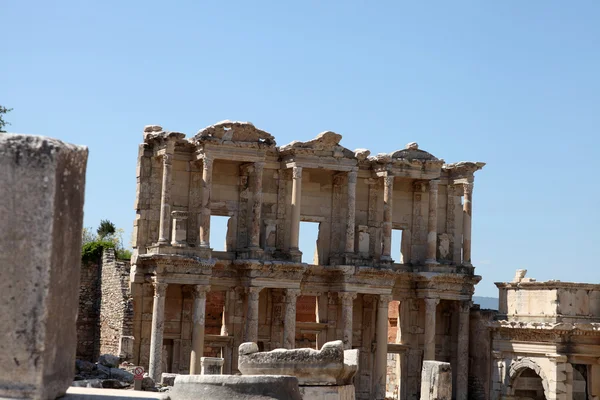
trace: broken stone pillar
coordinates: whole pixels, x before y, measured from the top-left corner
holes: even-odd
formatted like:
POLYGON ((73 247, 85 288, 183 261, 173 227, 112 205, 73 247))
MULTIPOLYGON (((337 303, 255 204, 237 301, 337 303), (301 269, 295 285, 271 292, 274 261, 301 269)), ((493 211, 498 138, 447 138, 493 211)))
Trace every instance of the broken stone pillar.
POLYGON ((469 328, 471 301, 460 301, 458 305, 459 311, 458 338, 457 350, 456 393, 456 400, 468 400, 468 381, 469 359, 469 328))
POLYGON ((435 338, 436 328, 436 310, 440 300, 439 298, 424 298, 426 309, 425 319, 424 346, 424 360, 435 360, 435 350, 436 342, 435 338))
POLYGON ((292 184, 292 209, 291 222, 290 245, 291 252, 299 253, 299 239, 300 217, 300 209, 302 177, 302 167, 294 166, 292 174, 293 181, 292 184))
POLYGON ((357 171, 350 171, 348 174, 348 206, 347 225, 346 234, 345 253, 354 253, 355 241, 355 225, 356 203, 356 195, 357 171))
POLYGON ((172 215, 173 223, 171 245, 177 247, 183 247, 187 246, 187 226, 188 212, 182 211, 174 211, 170 214, 172 215))
POLYGON ((473 183, 468 183, 463 185, 464 190, 463 213, 463 260, 462 264, 466 266, 471 266, 471 225, 472 207, 472 203, 473 183))
POLYGON ((224 362, 224 358, 212 357, 201 357, 201 375, 222 375, 222 369, 224 362))
POLYGON ((258 340, 259 297, 262 287, 248 287, 247 290, 247 308, 245 324, 245 331, 244 340, 247 342, 257 342, 258 340))
POLYGON ((83 147, 67 144, 55 139, 38 136, 0 134, 0 291, 2 300, 0 306, 0 398, 52 399, 64 395, 73 379, 76 348, 76 323, 78 303, 85 176, 88 151, 83 147))
POLYGON ((199 231, 200 241, 200 247, 205 248, 210 248, 210 244, 209 240, 210 234, 210 215, 211 217, 210 203, 212 184, 212 179, 213 159, 205 156, 203 160, 202 187, 202 198, 200 216, 200 227, 199 231))
POLYGON ((439 181, 435 180, 429 181, 429 201, 428 224, 427 245, 426 264, 437 264, 437 217, 438 195, 438 187, 439 181))
POLYGON ((375 399, 380 400, 385 400, 386 394, 387 363, 388 325, 388 315, 389 303, 392 299, 392 295, 380 295, 379 298, 377 311, 376 334, 376 345, 377 343, 375 358, 375 376, 374 387, 375 399))
POLYGON ((391 260, 391 238, 392 230, 393 198, 393 192, 394 176, 384 176, 384 196, 383 219, 383 239, 382 260, 391 260))
POLYGON ((452 375, 450 363, 434 361, 424 361, 423 365, 421 381, 421 391, 420 400, 452 400, 452 375))
POLYGON ((193 306, 193 315, 192 338, 190 362, 190 373, 191 375, 200 373, 202 368, 201 361, 201 357, 203 359, 205 330, 206 302, 207 293, 210 289, 210 286, 198 285, 193 285, 192 295, 194 299, 193 306))
POLYGON ((171 193, 172 171, 172 154, 166 153, 163 156, 163 172, 162 177, 161 200, 160 220, 159 231, 159 237, 158 244, 168 244, 169 233, 171 214, 170 210, 171 208, 171 193))
POLYGON ((165 300, 168 283, 155 281, 153 283, 155 291, 153 303, 152 323, 149 364, 149 375, 156 382, 160 381, 161 373, 162 354, 163 346, 164 320, 165 300))
POLYGON ((284 343, 283 347, 287 349, 293 349, 295 346, 296 322, 296 313, 297 309, 296 305, 297 301, 297 297, 301 294, 299 289, 286 289, 285 296, 285 306, 284 329, 284 343))
POLYGON ((353 292, 339 292, 337 296, 341 299, 342 307, 342 313, 341 317, 342 319, 343 337, 343 341, 344 349, 352 349, 353 322, 353 303, 357 296, 357 293, 353 292))

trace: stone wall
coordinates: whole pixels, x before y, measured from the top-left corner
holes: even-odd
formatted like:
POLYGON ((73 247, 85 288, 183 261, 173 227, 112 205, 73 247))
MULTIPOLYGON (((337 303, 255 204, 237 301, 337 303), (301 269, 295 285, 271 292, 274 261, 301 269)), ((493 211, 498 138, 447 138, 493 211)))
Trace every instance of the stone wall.
POLYGON ((477 304, 471 308, 470 316, 469 349, 469 400, 488 400, 490 392, 491 366, 491 338, 490 323, 498 313, 496 310, 481 310, 477 304))
POLYGON ((130 265, 129 261, 115 259, 114 249, 108 249, 103 252, 102 259, 82 265, 79 298, 79 306, 77 324, 77 358, 90 361, 96 361, 99 355, 107 353, 119 355, 122 336, 133 336, 133 305, 132 298, 129 288, 129 277, 130 265))
POLYGON ((81 268, 81 273, 79 297, 79 305, 77 321, 77 349, 76 354, 78 359, 90 361, 96 361, 98 357, 100 332, 99 331, 99 321, 101 296, 100 285, 101 263, 99 259, 98 262, 92 262, 82 263, 81 268))
POLYGON ((129 282, 130 262, 123 260, 116 260, 114 249, 108 249, 103 252, 101 282, 101 293, 102 299, 100 309, 100 315, 99 319, 100 327, 100 354, 110 354, 119 355, 122 336, 133 336, 133 331, 132 327, 133 321, 133 303, 131 293, 129 289, 129 282))

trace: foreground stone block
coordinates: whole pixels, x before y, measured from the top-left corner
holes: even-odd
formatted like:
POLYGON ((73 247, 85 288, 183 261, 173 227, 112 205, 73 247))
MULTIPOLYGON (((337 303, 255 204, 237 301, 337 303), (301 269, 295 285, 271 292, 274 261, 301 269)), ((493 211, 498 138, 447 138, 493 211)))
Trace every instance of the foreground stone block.
POLYGON ((201 375, 222 375, 222 369, 224 362, 224 358, 212 357, 201 357, 201 375))
POLYGON ((300 390, 303 400, 355 400, 355 389, 354 385, 344 385, 342 386, 301 386, 300 390))
POLYGON ((88 152, 86 148, 63 143, 54 139, 36 136, 0 134, 0 291, 2 299, 0 309, 0 397, 16 398, 53 399, 64 394, 73 380, 77 339, 76 331, 81 253, 81 239, 86 165, 88 152))
POLYGON ((450 363, 434 361, 424 361, 423 364, 421 386, 421 400, 452 400, 452 373, 450 363))
POLYGON ((281 400, 302 400, 298 385, 298 378, 291 376, 276 376, 272 375, 254 376, 210 375, 180 375, 175 378, 174 388, 169 392, 170 398, 178 400, 266 400, 272 399, 281 400))
POLYGON ((169 394, 128 390, 112 389, 80 388, 74 387, 70 387, 65 396, 60 398, 60 400, 127 400, 132 399, 155 400, 170 400, 169 394))
POLYGON ((289 375, 297 377, 301 386, 310 385, 314 386, 325 385, 346 385, 352 383, 352 379, 358 368, 358 350, 343 350, 343 341, 339 340, 325 343, 319 351, 307 348, 290 350, 278 349, 266 352, 258 352, 258 347, 254 342, 243 343, 239 348, 239 363, 238 368, 243 375, 289 375))

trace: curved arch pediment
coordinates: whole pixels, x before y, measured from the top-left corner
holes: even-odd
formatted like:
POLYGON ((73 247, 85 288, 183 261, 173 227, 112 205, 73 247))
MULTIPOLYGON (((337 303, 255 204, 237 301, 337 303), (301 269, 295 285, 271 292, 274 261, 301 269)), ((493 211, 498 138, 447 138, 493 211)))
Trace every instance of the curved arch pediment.
POLYGON ((270 147, 274 147, 276 144, 274 137, 267 132, 259 129, 249 122, 243 122, 224 120, 201 130, 194 136, 193 140, 198 141, 214 141, 218 143, 238 143, 255 144, 270 147))

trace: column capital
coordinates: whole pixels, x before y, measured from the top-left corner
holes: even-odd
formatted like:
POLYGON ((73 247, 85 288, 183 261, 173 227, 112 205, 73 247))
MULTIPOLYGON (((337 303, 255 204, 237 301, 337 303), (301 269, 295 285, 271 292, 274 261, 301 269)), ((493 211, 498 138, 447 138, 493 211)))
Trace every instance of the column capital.
POLYGON ((168 285, 167 283, 159 281, 154 281, 152 283, 154 287, 154 297, 157 298, 165 297, 166 296, 166 292, 168 285))
POLYGON ((393 185, 395 176, 387 174, 383 178, 384 185, 387 187, 392 187, 393 185))
POLYGON ((338 297, 343 301, 352 301, 357 298, 357 293, 355 292, 338 292, 338 297))
POLYGON ((463 184, 464 195, 467 196, 468 196, 472 195, 474 186, 475 185, 471 182, 472 183, 467 183, 463 184))
POLYGON ((171 165, 172 163, 173 155, 169 153, 164 153, 163 156, 163 164, 171 165))
POLYGON ((261 287, 247 287, 246 289, 246 293, 250 299, 258 300, 260 292, 263 288, 261 287))
POLYGON ((194 285, 192 286, 192 290, 191 292, 194 299, 201 298, 206 298, 207 293, 210 292, 211 288, 210 286, 204 285, 194 285))
POLYGON ((429 182, 429 190, 430 192, 434 191, 438 191, 438 187, 440 182, 439 180, 432 180, 430 181, 429 182))
POLYGON ((391 294, 380 294, 379 296, 378 303, 378 307, 386 307, 386 309, 391 301, 392 301, 393 297, 391 294))
POLYGON ((469 313, 473 302, 469 300, 469 301, 464 300, 458 302, 459 308, 459 312, 462 313, 469 313))
POLYGON ((292 177, 294 180, 297 179, 302 179, 302 167, 298 166, 294 166, 292 169, 292 177))
POLYGON ((358 171, 356 170, 352 170, 348 172, 348 183, 351 184, 355 184, 357 183, 357 179, 358 171))
POLYGON ((426 306, 428 309, 437 307, 438 303, 439 305, 440 299, 438 298, 424 298, 424 299, 426 306))
POLYGON ((206 155, 202 158, 203 165, 203 169, 211 169, 214 161, 214 157, 206 155))
POLYGON ((299 296, 301 295, 301 290, 299 289, 285 289, 285 298, 286 302, 293 300, 294 300, 299 296))
POLYGON ((255 172, 262 172, 263 168, 264 170, 265 162, 263 161, 257 161, 253 163, 255 170, 255 172))

